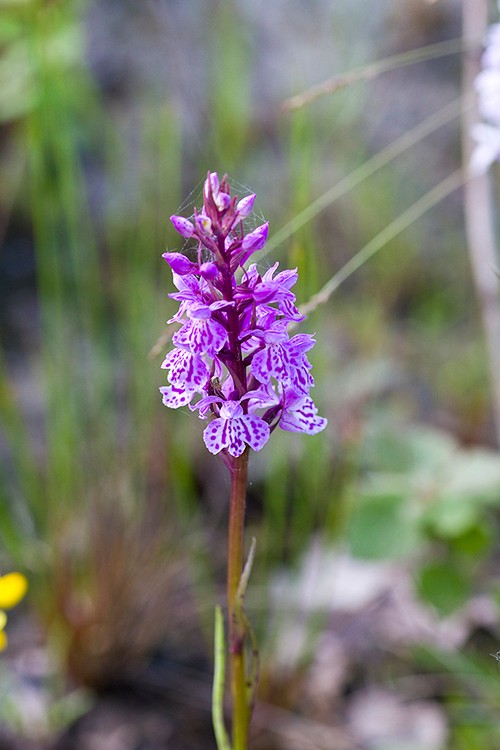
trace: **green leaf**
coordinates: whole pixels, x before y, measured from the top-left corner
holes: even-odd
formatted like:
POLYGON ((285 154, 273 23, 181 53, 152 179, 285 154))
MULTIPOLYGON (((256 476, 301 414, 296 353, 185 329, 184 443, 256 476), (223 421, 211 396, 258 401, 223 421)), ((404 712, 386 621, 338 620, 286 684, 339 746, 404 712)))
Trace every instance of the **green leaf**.
POLYGON ((470 531, 477 523, 481 514, 481 507, 470 498, 466 497, 459 497, 455 495, 450 496, 446 495, 439 500, 424 513, 423 518, 424 523, 438 536, 448 539, 454 538, 462 535, 470 531))
POLYGON ((440 562, 428 564, 421 569, 417 583, 417 589, 420 597, 426 602, 436 608, 441 615, 447 616, 464 604, 470 594, 470 584, 466 576, 448 561, 444 563, 440 562))
POLYGON ((408 509, 401 494, 383 493, 361 495, 359 502, 359 507, 354 513, 349 529, 348 536, 352 554, 358 557, 368 559, 387 559, 404 557, 414 549, 418 541, 418 533, 417 526, 409 516, 408 509))
POLYGON ((453 540, 453 548, 460 553, 473 556, 478 557, 487 553, 491 547, 493 536, 491 528, 488 524, 483 522, 467 530, 465 533, 453 540))
POLYGON ((365 459, 378 471, 409 475, 415 472, 434 472, 446 463, 456 450, 456 444, 453 438, 447 434, 434 429, 422 427, 413 427, 409 430, 403 431, 401 425, 391 423, 382 425, 376 424, 372 426, 372 434, 368 436, 367 443, 364 447, 365 459))
POLYGON ((500 459, 497 453, 481 450, 460 451, 448 470, 450 476, 446 485, 446 494, 466 496, 481 501, 490 502, 500 505, 500 459))

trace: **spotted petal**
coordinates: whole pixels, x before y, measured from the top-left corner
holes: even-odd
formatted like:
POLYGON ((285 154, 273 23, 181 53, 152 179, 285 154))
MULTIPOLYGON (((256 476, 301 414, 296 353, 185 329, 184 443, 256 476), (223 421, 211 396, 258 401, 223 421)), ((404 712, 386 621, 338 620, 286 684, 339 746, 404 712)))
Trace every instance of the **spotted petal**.
POLYGON ((248 444, 254 451, 259 451, 269 439, 270 431, 268 424, 255 415, 244 414, 240 416, 227 419, 220 417, 211 421, 204 431, 203 436, 206 447, 211 453, 216 454, 225 449, 234 457, 240 456, 248 444))
POLYGON ((162 401, 164 405, 170 408, 178 408, 186 405, 190 403, 196 391, 182 385, 180 386, 172 385, 170 386, 161 386, 159 389, 162 394, 162 401))
POLYGON ((235 431, 239 432, 239 437, 255 451, 261 450, 268 440, 270 435, 270 429, 268 424, 262 419, 255 415, 250 414, 246 414, 235 421, 235 431))
POLYGON ((272 376, 281 382, 286 379, 287 367, 287 363, 283 361, 283 353, 282 348, 278 345, 268 346, 255 353, 251 363, 251 369, 252 373, 260 383, 267 384, 272 376))
POLYGON ((175 345, 185 348, 195 354, 206 354, 213 357, 225 344, 228 336, 227 332, 221 324, 214 320, 201 318, 190 320, 178 331, 173 336, 172 340, 175 345))
POLYGON ((302 347, 310 348, 314 343, 303 341, 295 342, 296 336, 291 341, 272 344, 255 353, 251 363, 251 369, 253 374, 260 383, 265 384, 269 382, 271 377, 287 386, 291 386, 296 393, 306 394, 315 382, 309 372, 311 366, 306 357, 301 354, 302 347))
POLYGON ((295 432, 302 432, 313 435, 323 430, 327 424, 327 419, 317 416, 317 408, 309 396, 305 396, 297 398, 294 394, 288 391, 285 399, 286 405, 279 423, 279 426, 284 430, 295 432))
POLYGON ((202 357, 198 354, 194 354, 184 349, 174 349, 167 354, 164 361, 161 365, 163 369, 170 369, 168 379, 171 384, 179 386, 185 385, 191 390, 203 392, 209 376, 209 370, 202 357))

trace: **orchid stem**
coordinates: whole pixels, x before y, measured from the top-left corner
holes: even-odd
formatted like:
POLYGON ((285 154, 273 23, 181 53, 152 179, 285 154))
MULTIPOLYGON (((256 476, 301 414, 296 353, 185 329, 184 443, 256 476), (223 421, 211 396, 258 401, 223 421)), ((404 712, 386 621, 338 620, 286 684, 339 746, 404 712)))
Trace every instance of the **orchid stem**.
POLYGON ((247 750, 248 744, 249 711, 246 684, 245 649, 245 628, 236 610, 238 588, 243 569, 244 526, 246 500, 249 448, 240 456, 233 459, 231 470, 231 488, 229 518, 228 542, 227 592, 229 631, 229 657, 232 706, 232 728, 233 750, 247 750))

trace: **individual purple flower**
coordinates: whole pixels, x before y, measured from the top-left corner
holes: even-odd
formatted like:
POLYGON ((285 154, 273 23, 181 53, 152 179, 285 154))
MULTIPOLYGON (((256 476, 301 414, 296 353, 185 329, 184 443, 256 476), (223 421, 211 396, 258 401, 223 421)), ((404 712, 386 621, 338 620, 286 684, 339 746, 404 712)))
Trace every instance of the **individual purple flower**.
POLYGON ((194 273, 186 274, 178 274, 173 268, 173 282, 178 291, 168 294, 170 298, 180 301, 186 301, 189 303, 202 303, 210 300, 210 293, 204 280, 198 279, 194 273))
POLYGON ((294 389, 296 393, 306 394, 315 382, 309 372, 311 366, 305 354, 315 343, 313 338, 306 334, 297 334, 290 340, 282 325, 268 331, 258 331, 253 334, 259 336, 265 341, 265 347, 255 353, 251 362, 251 372, 259 382, 265 384, 273 377, 281 383, 294 389))
POLYGON ((281 429, 294 432, 301 432, 312 435, 316 434, 324 429, 327 424, 327 419, 318 416, 318 410, 310 396, 296 393, 293 389, 287 388, 278 393, 276 388, 270 382, 248 393, 248 404, 249 411, 254 412, 258 410, 267 410, 263 418, 269 420, 275 427, 276 421, 281 429))
POLYGON ((295 296, 290 290, 292 286, 296 283, 298 276, 297 269, 281 271, 274 279, 273 276, 279 264, 275 263, 262 277, 259 283, 256 284, 253 292, 253 296, 258 306, 268 306, 272 304, 277 303, 279 311, 289 320, 299 322, 305 319, 305 315, 301 315, 295 304, 295 296))
POLYGON ((232 456, 236 458, 243 453, 247 445, 256 451, 260 450, 269 439, 270 431, 269 425, 262 419, 255 415, 244 413, 242 405, 237 401, 225 401, 220 408, 219 417, 211 421, 204 431, 203 436, 206 447, 211 453, 216 454, 225 449, 232 456))
POLYGON ((308 395, 297 395, 293 389, 288 389, 284 395, 284 405, 281 417, 279 423, 281 429, 294 432, 302 432, 312 435, 316 434, 324 429, 327 424, 327 419, 317 416, 318 410, 313 401, 308 395))
POLYGON ((198 272, 202 278, 209 281, 213 281, 217 276, 219 272, 216 263, 212 262, 206 262, 200 264, 198 272))
POLYGON ((242 249, 248 257, 252 253, 263 248, 266 242, 268 234, 269 226, 267 221, 248 234, 244 236, 242 243, 242 249))
POLYGON ((209 376, 209 370, 202 356, 182 348, 177 348, 172 350, 167 354, 161 368, 169 370, 168 381, 175 386, 183 386, 193 391, 203 393, 209 376))
POLYGON ((195 218, 196 227, 200 232, 203 235, 211 237, 213 233, 212 230, 212 222, 208 215, 202 214, 198 214, 195 218))
POLYGON ((211 199, 215 204, 215 199, 218 195, 219 191, 219 180, 217 172, 209 173, 204 183, 203 193, 205 206, 211 199))
POLYGON ((207 289, 207 284, 203 278, 198 278, 194 274, 180 275, 173 271, 173 282, 179 291, 172 293, 168 296, 180 302, 179 310, 167 321, 169 324, 173 322, 185 322, 191 309, 197 305, 205 305, 210 302, 210 295, 207 289))
POLYGON ((213 310, 226 305, 223 301, 217 301, 211 305, 193 304, 188 308, 189 321, 178 331, 172 337, 173 343, 178 346, 183 347, 196 354, 206 354, 213 357, 224 345, 228 338, 228 332, 222 324, 213 319, 212 314, 213 310))

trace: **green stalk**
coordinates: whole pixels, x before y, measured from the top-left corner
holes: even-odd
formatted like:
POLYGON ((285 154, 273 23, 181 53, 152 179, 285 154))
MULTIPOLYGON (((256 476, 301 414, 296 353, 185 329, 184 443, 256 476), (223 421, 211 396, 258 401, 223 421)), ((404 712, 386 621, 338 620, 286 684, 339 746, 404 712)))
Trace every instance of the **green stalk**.
POLYGON ((245 646, 245 629, 237 610, 237 593, 243 570, 244 527, 249 453, 248 447, 241 456, 233 459, 231 470, 231 489, 228 534, 227 599, 228 603, 230 680, 232 704, 232 728, 233 750, 247 750, 248 744, 249 710, 246 687, 245 646))

